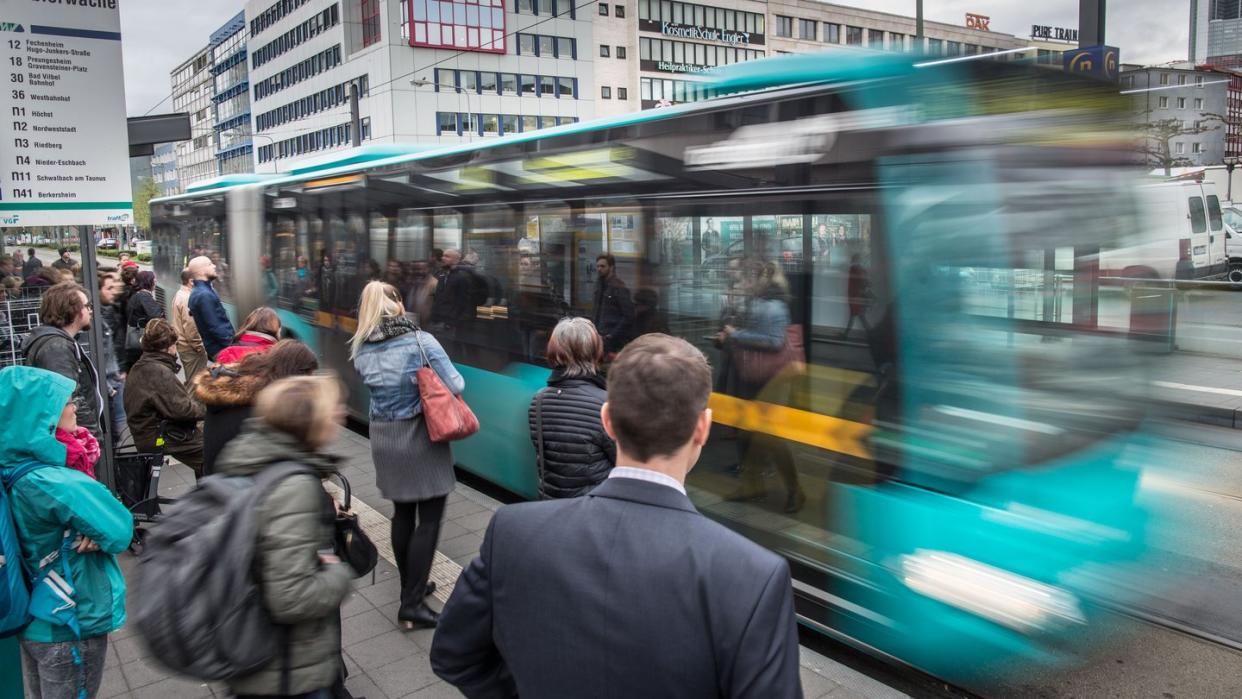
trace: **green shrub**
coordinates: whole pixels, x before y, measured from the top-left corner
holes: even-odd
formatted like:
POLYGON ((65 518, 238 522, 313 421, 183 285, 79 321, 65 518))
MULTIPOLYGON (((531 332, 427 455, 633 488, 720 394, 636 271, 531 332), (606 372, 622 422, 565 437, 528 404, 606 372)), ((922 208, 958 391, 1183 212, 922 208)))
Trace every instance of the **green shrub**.
POLYGON ((140 262, 150 262, 152 259, 152 254, 148 253, 138 253, 136 256, 136 260, 140 262))

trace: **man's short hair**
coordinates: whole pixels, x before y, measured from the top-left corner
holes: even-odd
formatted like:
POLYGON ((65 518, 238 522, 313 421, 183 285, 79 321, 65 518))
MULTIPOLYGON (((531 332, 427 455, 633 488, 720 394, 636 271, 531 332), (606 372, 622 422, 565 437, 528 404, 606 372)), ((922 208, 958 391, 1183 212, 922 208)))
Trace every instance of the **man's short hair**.
POLYGON ((690 441, 700 415, 707 405, 712 386, 711 369, 704 355, 685 340, 658 333, 642 335, 626 346, 608 372, 608 410, 618 445, 626 454, 645 462, 656 456, 673 454, 690 441))
POLYGON ((611 269, 616 267, 616 263, 614 255, 607 253, 600 253, 596 258, 597 262, 602 259, 607 261, 611 269))
POLYGON ((186 285, 190 283, 193 279, 193 275, 190 270, 187 268, 181 271, 180 276, 181 281, 182 285, 186 285))
POLYGON ((36 254, 36 249, 32 247, 28 248, 27 252, 28 256, 35 256, 36 254))
POLYGON ((58 249, 58 253, 61 257, 62 256, 68 252, 68 248, 62 247, 58 249))
POLYGON ((109 281, 114 279, 119 281, 119 277, 114 270, 108 270, 100 269, 97 273, 98 290, 102 291, 109 281))
POLYGON ((85 305, 83 298, 79 294, 86 295, 85 289, 74 282, 62 282, 49 287, 42 296, 40 307, 40 319, 42 323, 53 327, 62 328, 74 322, 85 305))

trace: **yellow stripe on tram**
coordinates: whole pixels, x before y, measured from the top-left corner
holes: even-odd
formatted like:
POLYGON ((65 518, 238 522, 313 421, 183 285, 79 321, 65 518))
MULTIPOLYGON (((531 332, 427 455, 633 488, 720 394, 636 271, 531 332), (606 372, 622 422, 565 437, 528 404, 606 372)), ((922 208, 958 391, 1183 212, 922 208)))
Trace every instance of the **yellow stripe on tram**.
POLYGON ((713 412, 713 422, 751 432, 758 432, 847 455, 868 459, 873 458, 863 441, 873 429, 871 425, 761 401, 748 400, 713 392, 709 400, 709 406, 713 412))

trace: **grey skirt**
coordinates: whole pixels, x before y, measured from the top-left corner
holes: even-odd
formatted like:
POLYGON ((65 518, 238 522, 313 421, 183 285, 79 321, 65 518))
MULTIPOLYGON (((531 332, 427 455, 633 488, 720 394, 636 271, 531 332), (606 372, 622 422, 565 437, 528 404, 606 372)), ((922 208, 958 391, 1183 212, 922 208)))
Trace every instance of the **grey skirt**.
POLYGON ((445 496, 452 492, 456 484, 450 443, 435 443, 430 440, 422 414, 409 419, 390 421, 371 421, 370 426, 370 441, 377 485, 384 498, 396 502, 417 502, 445 496))

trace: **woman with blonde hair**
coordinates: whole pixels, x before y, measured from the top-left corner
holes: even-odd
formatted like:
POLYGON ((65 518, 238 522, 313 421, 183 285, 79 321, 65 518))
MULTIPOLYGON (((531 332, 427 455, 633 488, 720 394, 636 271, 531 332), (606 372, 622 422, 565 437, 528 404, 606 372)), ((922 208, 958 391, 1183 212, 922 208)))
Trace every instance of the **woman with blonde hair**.
POLYGON ((401 602, 397 619, 404 629, 436 627, 438 616, 423 600, 435 587, 428 581, 447 496, 456 485, 450 444, 432 442, 424 421, 416 371, 429 364, 448 389, 459 396, 466 384, 437 340, 406 317, 399 290, 383 281, 372 281, 363 288, 358 315, 358 327, 350 343, 353 364, 370 391, 370 441, 378 486, 383 496, 393 502, 392 543, 401 579, 401 602))
POLYGON ((553 370, 546 387, 535 394, 528 411, 531 438, 535 448, 539 480, 538 489, 541 499, 576 497, 587 493, 604 480, 616 462, 616 445, 603 429, 600 412, 607 399, 606 381, 599 372, 604 350, 603 341, 591 320, 579 317, 562 319, 553 330, 546 352, 547 362, 553 370))
POLYGON ((279 379, 257 393, 253 418, 247 420, 241 433, 224 448, 217 465, 220 473, 232 476, 251 476, 282 463, 294 462, 303 470, 280 480, 258 503, 255 563, 252 567, 271 621, 285 626, 287 652, 256 672, 227 680, 228 688, 239 698, 288 696, 293 697, 322 696, 337 683, 342 674, 339 610, 356 572, 332 553, 334 536, 333 503, 320 482, 338 472, 337 461, 323 451, 335 440, 344 419, 343 394, 339 380, 328 376, 302 376, 279 379))

